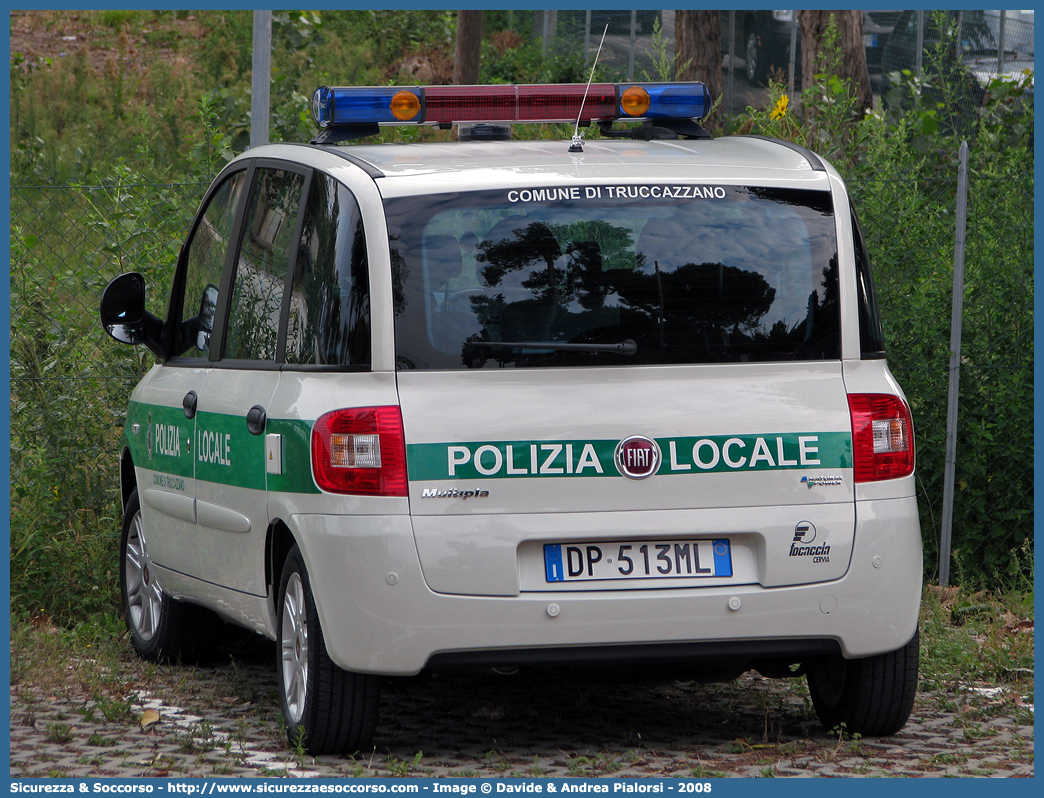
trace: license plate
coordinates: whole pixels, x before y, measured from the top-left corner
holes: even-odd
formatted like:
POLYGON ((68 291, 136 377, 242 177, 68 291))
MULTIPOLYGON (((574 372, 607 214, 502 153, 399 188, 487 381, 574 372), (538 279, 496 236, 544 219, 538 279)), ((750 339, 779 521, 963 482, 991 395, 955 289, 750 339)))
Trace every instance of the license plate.
POLYGON ((689 578, 732 577, 730 544, 726 538, 700 540, 640 541, 605 542, 566 544, 544 544, 546 578, 548 582, 689 578))
POLYGON ((864 34, 864 46, 867 48, 874 48, 878 46, 878 39, 877 34, 864 34))

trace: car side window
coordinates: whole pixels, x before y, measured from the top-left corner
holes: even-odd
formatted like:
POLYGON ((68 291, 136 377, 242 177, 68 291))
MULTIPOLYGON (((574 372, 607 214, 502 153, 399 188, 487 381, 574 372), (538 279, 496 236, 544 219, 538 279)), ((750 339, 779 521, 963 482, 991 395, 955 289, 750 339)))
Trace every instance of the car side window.
POLYGON ((859 317, 861 355, 864 359, 884 357, 885 350, 883 333, 871 271, 871 263, 859 222, 853 209, 852 216, 853 238, 855 246, 859 317))
POLYGON ((185 285, 182 318, 188 319, 185 329, 187 350, 179 353, 181 357, 204 358, 208 356, 221 276, 229 244, 234 215, 245 180, 246 172, 240 171, 229 176, 211 196, 191 239, 187 244, 185 285))
POLYGON ((285 363, 301 365, 344 365, 361 366, 370 364, 370 335, 368 265, 363 225, 358 203, 348 187, 324 175, 316 174, 311 184, 294 271, 285 349, 285 363))
POLYGON ((274 361, 276 357, 281 307, 302 191, 305 179, 302 174, 273 168, 258 168, 243 225, 243 239, 236 263, 223 357, 231 359, 274 361))

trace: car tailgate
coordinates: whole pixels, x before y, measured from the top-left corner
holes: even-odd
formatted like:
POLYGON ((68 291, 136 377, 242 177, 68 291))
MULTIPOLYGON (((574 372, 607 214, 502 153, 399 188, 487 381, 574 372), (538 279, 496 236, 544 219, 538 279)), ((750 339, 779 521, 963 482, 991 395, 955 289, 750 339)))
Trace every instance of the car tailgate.
MULTIPOLYGON (((531 577, 544 542, 676 538, 689 529, 715 533, 700 521, 717 516, 734 538, 732 557, 752 564, 730 577, 765 584, 838 578, 845 571, 854 529, 850 420, 839 362, 618 368, 399 372, 398 383, 407 447, 410 506, 421 563, 430 587, 441 592, 511 595, 535 583, 531 577), (813 564, 816 555, 788 554, 793 546, 813 548, 811 538, 795 531, 803 522, 813 526, 820 549, 826 540, 834 555, 813 564), (617 449, 630 437, 655 443, 638 445, 638 463, 617 460, 617 449), (769 564, 774 553, 793 559, 796 570, 773 571, 769 564), (572 526, 568 514, 583 514, 583 523, 572 526), (653 523, 635 522, 636 512, 653 523), (639 479, 621 475, 630 469, 639 479), (675 511, 670 522, 662 512, 675 511)), ((586 589, 629 586, 614 583, 587 583, 586 589)))

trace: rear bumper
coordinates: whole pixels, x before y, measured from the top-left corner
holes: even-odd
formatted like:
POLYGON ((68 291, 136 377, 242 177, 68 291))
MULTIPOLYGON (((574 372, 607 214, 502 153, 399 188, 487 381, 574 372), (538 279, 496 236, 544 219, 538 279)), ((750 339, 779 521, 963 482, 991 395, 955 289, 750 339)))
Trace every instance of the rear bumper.
POLYGON ((445 595, 431 591, 424 581, 409 516, 358 516, 294 515, 290 520, 306 560, 329 654, 339 666, 353 671, 404 675, 415 674, 431 662, 495 661, 513 651, 575 651, 578 657, 603 658, 607 649, 636 646, 691 651, 695 657, 701 651, 756 649, 764 657, 792 655, 796 648, 819 645, 802 641, 835 641, 845 657, 862 657, 894 650, 909 642, 917 625, 922 577, 922 552, 915 498, 858 501, 855 542, 850 566, 842 578, 814 584, 771 588, 755 585, 721 586, 684 590, 636 590, 573 593, 533 592, 506 597, 445 595))

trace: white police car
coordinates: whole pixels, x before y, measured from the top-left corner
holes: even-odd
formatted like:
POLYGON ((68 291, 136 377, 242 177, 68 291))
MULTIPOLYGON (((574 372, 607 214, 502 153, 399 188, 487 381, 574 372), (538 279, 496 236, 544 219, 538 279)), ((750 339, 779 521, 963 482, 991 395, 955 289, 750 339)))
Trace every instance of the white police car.
POLYGON ((885 361, 867 254, 844 184, 832 167, 799 146, 755 137, 710 138, 695 123, 709 104, 702 84, 319 89, 312 106, 324 131, 315 144, 260 146, 231 161, 207 193, 178 260, 164 321, 146 311, 144 278, 134 273, 113 280, 102 297, 102 322, 117 340, 149 346, 159 361, 132 393, 120 459, 124 502, 120 582, 134 648, 146 658, 195 659, 212 643, 218 616, 276 639, 283 709, 292 741, 302 734, 311 752, 358 750, 375 728, 379 676, 417 674, 421 669, 616 660, 683 663, 694 677, 730 678, 751 667, 773 676, 807 674, 813 702, 825 726, 868 735, 895 733, 909 718, 917 680, 921 545, 914 491, 914 444, 910 411, 885 361), (496 139, 494 123, 578 119, 599 123, 607 137, 586 142, 482 140, 421 144, 332 146, 390 123, 481 123, 470 135, 496 139), (647 120, 632 130, 613 129, 614 119, 647 120))

